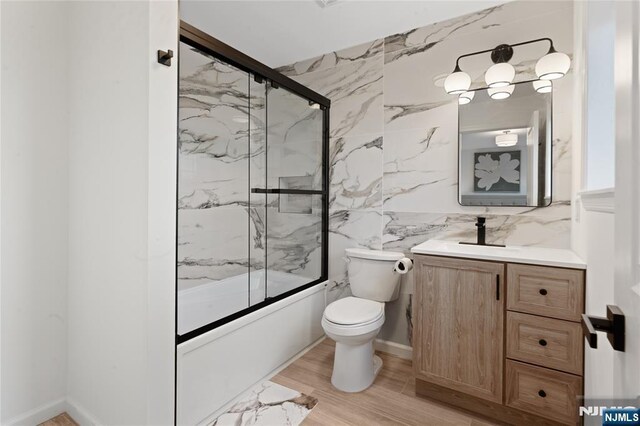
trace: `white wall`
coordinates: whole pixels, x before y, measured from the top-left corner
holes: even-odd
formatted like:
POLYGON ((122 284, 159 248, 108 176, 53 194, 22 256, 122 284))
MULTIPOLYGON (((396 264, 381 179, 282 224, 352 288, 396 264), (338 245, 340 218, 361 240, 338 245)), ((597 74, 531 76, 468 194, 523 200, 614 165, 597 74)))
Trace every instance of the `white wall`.
POLYGON ((145 53, 148 47, 148 3, 110 3, 77 2, 72 5, 70 28, 71 54, 71 81, 70 112, 73 122, 69 146, 69 355, 68 397, 93 416, 100 424, 145 424, 146 389, 145 384, 146 356, 146 295, 148 282, 145 265, 147 237, 147 125, 148 61, 145 53))
POLYGON ((177 11, 175 2, 146 2, 77 2, 72 5, 70 30, 71 54, 71 79, 70 114, 73 119, 69 150, 69 301, 68 396, 71 405, 101 424, 148 424, 152 418, 155 424, 172 423, 173 300, 175 169, 176 65, 166 69, 153 60, 157 48, 176 50, 177 11))
POLYGON ((177 42, 178 2, 172 1, 151 1, 149 8, 149 47, 147 51, 149 67, 148 130, 149 134, 148 145, 148 258, 147 265, 148 277, 147 302, 147 425, 173 424, 174 406, 166 401, 174 402, 175 340, 175 303, 176 293, 175 282, 176 236, 175 229, 176 219, 175 215, 176 195, 175 191, 177 154, 176 146, 178 69, 176 59, 170 69, 157 63, 157 49, 170 49, 177 53, 177 42))
POLYGON ((60 409, 66 392, 67 303, 66 298, 67 274, 67 203, 68 193, 67 178, 68 128, 67 123, 68 63, 64 46, 66 42, 67 4, 52 2, 2 2, 1 30, 2 91, 1 175, 1 289, 1 410, 0 423, 45 421, 37 415, 30 418, 30 411, 44 408, 40 414, 45 416, 60 409))
POLYGON ((169 68, 156 63, 156 49, 177 49, 177 1, 119 2, 1 2, 2 113, 1 118, 1 275, 1 424, 36 424, 67 410, 82 424, 169 424, 173 423, 175 222, 176 106, 177 66, 169 68))

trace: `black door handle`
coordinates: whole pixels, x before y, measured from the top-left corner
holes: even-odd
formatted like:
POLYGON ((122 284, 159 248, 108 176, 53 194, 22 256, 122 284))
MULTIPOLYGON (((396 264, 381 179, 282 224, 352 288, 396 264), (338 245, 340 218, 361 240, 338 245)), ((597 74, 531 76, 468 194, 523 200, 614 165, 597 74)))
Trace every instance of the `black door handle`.
POLYGON ((591 348, 597 348, 597 336, 596 331, 603 331, 607 333, 607 337, 615 351, 625 352, 625 316, 619 307, 614 305, 607 305, 607 318, 590 316, 582 313, 582 324, 583 334, 587 340, 591 348))

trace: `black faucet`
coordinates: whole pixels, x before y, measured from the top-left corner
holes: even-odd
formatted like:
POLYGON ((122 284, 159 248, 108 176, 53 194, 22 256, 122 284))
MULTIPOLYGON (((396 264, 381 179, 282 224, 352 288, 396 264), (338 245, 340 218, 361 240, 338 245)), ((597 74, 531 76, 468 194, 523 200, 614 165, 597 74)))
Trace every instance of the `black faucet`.
POLYGON ((505 247, 504 245, 496 244, 486 244, 486 217, 477 217, 477 222, 474 224, 477 228, 477 243, 464 242, 460 242, 460 244, 477 245, 482 246, 486 246, 505 247))
POLYGON ((477 223, 476 221, 475 225, 477 228, 477 245, 486 245, 486 218, 484 217, 477 217, 477 223))

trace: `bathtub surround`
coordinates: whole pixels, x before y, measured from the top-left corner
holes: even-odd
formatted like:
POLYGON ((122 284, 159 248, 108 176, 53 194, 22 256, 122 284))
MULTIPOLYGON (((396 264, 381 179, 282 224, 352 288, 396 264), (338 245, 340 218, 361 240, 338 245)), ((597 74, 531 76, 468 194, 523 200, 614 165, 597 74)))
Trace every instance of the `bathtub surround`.
MULTIPOLYGON (((475 217, 480 214, 487 217, 487 243, 565 248, 570 246, 571 220, 571 183, 572 73, 554 82, 553 119, 553 203, 547 208, 489 207, 462 207, 457 203, 458 157, 457 124, 457 98, 444 93, 443 82, 460 54, 540 37, 551 37, 558 49, 572 56, 573 34, 573 6, 569 1, 543 2, 516 1, 446 21, 427 26, 282 67, 280 71, 331 99, 331 187, 329 254, 329 278, 334 286, 328 301, 349 295, 343 258, 345 247, 357 247, 408 252, 412 246, 433 238, 459 241, 475 239, 475 217)), ((412 277, 405 278, 400 299, 387 305, 386 322, 378 338, 409 345, 411 309, 412 277)), ((517 49, 511 61, 517 72, 515 82, 533 78, 535 63, 545 52, 543 47, 532 45, 517 49)), ((484 72, 491 63, 489 58, 477 57, 465 62, 465 70, 472 76, 472 87, 484 86, 484 72)))
POLYGON ((249 391, 238 400, 232 407, 216 419, 210 426, 238 426, 242 425, 267 426, 273 425, 292 426, 297 426, 301 424, 318 402, 318 399, 269 381, 265 381, 249 391))

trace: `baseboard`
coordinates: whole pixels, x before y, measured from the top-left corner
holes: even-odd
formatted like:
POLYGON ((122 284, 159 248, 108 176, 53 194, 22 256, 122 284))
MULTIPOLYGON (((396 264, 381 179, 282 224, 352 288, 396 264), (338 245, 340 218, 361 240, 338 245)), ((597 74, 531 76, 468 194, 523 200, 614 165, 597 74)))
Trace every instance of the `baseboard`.
POLYGON ((265 381, 270 379, 289 366, 327 338, 326 336, 323 336, 305 348, 276 368, 244 390, 231 401, 219 409, 200 423, 202 425, 209 424, 215 420, 219 416, 225 412, 238 401, 239 398, 245 395, 248 390, 265 381))
POLYGON ((92 426, 100 424, 89 412, 76 401, 72 398, 66 398, 66 411, 69 416, 77 423, 81 426, 92 426))
POLYGON ((393 342, 380 339, 376 339, 374 344, 375 350, 383 352, 400 357, 401 358, 411 360, 412 358, 412 347, 405 345, 400 344, 393 342))
POLYGON ((66 402, 64 398, 61 398, 16 416, 4 423, 6 425, 37 425, 56 416, 65 412, 66 406, 66 402))

